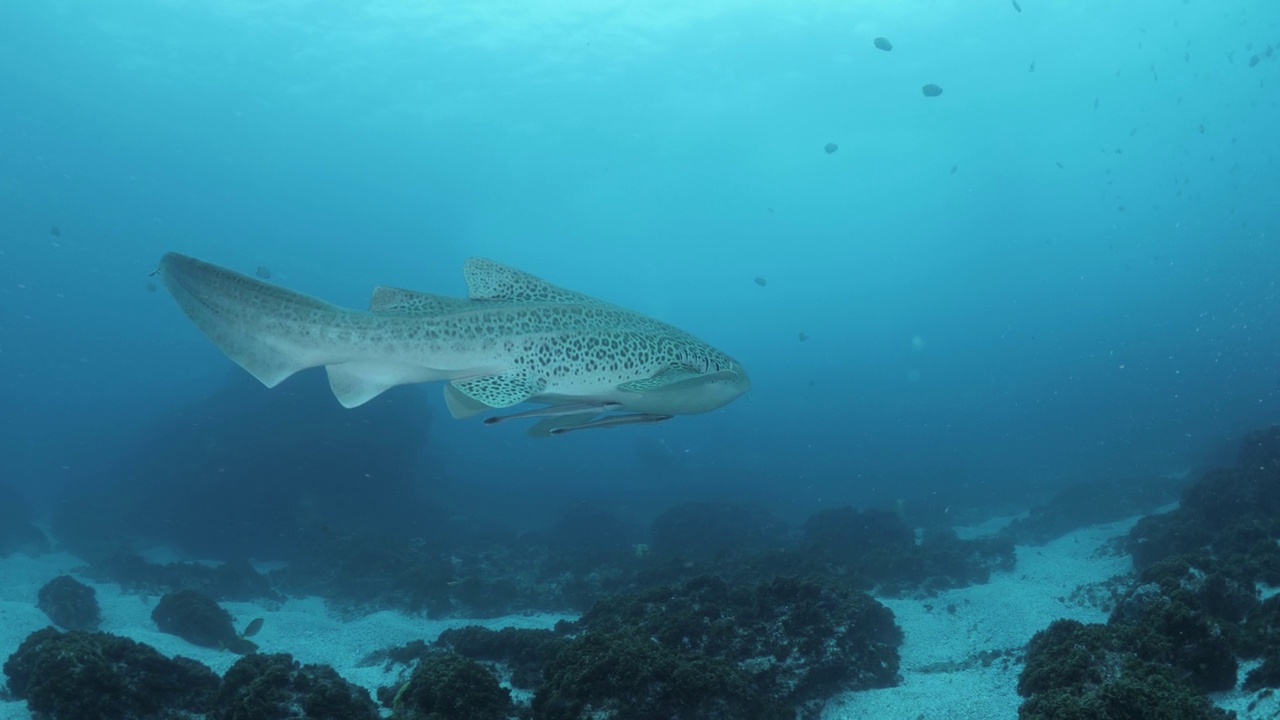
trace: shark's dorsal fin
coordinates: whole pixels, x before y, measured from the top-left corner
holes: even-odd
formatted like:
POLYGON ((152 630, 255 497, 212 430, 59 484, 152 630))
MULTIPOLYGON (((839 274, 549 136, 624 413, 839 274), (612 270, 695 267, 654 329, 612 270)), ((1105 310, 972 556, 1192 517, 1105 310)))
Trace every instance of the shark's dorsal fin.
POLYGON ((491 300, 515 303, 537 303, 608 304, 593 297, 561 288, 523 271, 484 258, 472 257, 464 263, 464 275, 468 289, 468 296, 473 300, 491 300))
POLYGON ((371 297, 369 311, 375 313, 417 315, 427 316, 448 314, 474 309, 474 302, 468 299, 408 290, 387 286, 376 286, 371 297))

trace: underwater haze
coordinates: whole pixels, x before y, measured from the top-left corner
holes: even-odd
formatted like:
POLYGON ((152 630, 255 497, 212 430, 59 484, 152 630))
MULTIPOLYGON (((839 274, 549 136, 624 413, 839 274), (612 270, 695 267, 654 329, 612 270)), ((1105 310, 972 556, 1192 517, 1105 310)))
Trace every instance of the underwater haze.
MULTIPOLYGON (((44 507, 169 448, 197 464, 210 401, 227 433, 270 416, 253 434, 258 458, 306 457, 319 444, 351 470, 313 501, 321 514, 366 491, 379 442, 419 458, 411 490, 452 511, 520 520, 586 501, 641 519, 681 501, 758 502, 791 519, 840 504, 981 515, 1022 508, 1067 483, 1178 474, 1213 463, 1244 434, 1280 418, 1280 52, 1280 5, 1266 0, 1073 0, 716 2, 315 0, 59 0, 0 3, 0 470, 8 483, 44 507), (310 425, 364 422, 334 402, 316 369, 265 390, 201 336, 150 274, 167 250, 192 255, 347 307, 364 308, 377 284, 462 296, 465 258, 482 256, 678 326, 733 356, 751 373, 750 394, 716 411, 649 425, 529 439, 520 425, 451 419, 436 385, 391 389, 380 412, 400 429, 344 446, 345 433, 310 425)), ((228 504, 254 504, 256 490, 239 486, 228 504)))

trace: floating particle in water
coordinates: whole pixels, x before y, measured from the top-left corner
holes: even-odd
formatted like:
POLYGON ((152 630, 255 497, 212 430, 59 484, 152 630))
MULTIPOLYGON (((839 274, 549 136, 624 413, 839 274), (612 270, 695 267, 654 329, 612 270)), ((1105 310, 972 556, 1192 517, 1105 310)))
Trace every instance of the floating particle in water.
POLYGON ((800 342, 806 342, 811 337, 803 331, 798 333, 798 338, 800 342))
POLYGON ((1268 45, 1264 52, 1265 56, 1269 58, 1273 56, 1274 52, 1274 46, 1268 45))
POLYGON ((272 273, 269 267, 265 266, 259 266, 256 271, 256 275, 260 278, 267 279, 271 278, 272 273))
POLYGON ((1012 0, 1012 5, 1016 12, 1020 13, 1022 12, 1022 8, 1017 0, 1012 0))
POLYGON ((156 292, 157 288, 156 283, 148 281, 145 285, 146 291, 152 293, 156 292))
POLYGON ((767 285, 767 280, 762 277, 758 276, 753 279, 756 285, 763 287, 767 285))
POLYGON ((1248 63, 1250 67, 1255 67, 1259 64, 1260 60, 1260 55, 1255 54, 1250 57, 1248 63))
POLYGON ((62 233, 58 225, 53 225, 50 229, 50 234, 55 237, 60 237, 62 233))
POLYGON ((958 170, 958 165, 953 165, 950 170, 950 174, 955 174, 958 170))
POLYGON ((835 143, 827 143, 823 149, 827 154, 831 154, 837 151, 840 147, 835 143))
POLYGON ((1095 98, 1093 102, 1093 108, 1095 111, 1098 110, 1099 106, 1099 98, 1095 98))
POLYGON ((874 46, 878 49, 887 52, 893 49, 892 43, 886 37, 876 37, 873 41, 874 46))
POLYGON ((923 95, 927 97, 935 97, 939 96, 943 93, 943 89, 938 85, 930 83, 923 86, 922 91, 923 95))
POLYGON ((1030 72, 1034 73, 1036 69, 1036 61, 1034 60, 1030 62, 1029 71, 1030 72))
POLYGON ((1063 169, 1064 167, 1063 163, 1060 161, 1055 161, 1055 165, 1056 165, 1058 169, 1063 169))
POLYGON ((1185 51, 1184 54, 1184 62, 1189 63, 1190 59, 1190 55, 1189 51, 1185 51))
POLYGON ((1200 125, 1199 123, 1198 129, 1200 134, 1205 134, 1206 130, 1205 126, 1202 122, 1200 125))

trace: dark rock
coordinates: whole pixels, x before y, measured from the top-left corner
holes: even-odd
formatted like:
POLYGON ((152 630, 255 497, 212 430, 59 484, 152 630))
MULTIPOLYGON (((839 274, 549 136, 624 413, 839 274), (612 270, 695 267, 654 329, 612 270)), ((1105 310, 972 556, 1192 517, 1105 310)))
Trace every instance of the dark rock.
POLYGON ((69 576, 64 575, 55 578, 41 588, 38 593, 38 606, 50 619, 56 625, 67 630, 96 629, 101 618, 95 590, 69 576))
POLYGON ((153 611, 151 617, 161 631, 178 636, 194 644, 214 648, 231 648, 240 637, 233 626, 233 617, 209 597, 193 590, 185 590, 165 594, 153 611))

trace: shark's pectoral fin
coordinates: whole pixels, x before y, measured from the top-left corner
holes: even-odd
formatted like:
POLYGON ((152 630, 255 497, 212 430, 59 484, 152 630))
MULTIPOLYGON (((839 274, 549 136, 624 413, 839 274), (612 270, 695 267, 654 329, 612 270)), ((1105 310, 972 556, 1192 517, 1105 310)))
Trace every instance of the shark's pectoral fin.
POLYGON ((450 382, 454 389, 473 400, 492 408, 504 408, 519 404, 541 393, 545 388, 545 381, 522 369, 517 369, 502 373, 482 376, 464 380, 454 380, 450 382))
POLYGON ((448 410, 454 419, 466 419, 485 412, 493 408, 464 394, 451 383, 445 383, 444 388, 444 396, 448 410))
POLYGON ((535 437, 558 436, 572 431, 613 427, 637 424, 651 424, 660 422, 670 419, 672 415, 646 414, 625 414, 608 416, 592 419, 588 416, 574 416, 555 418, 548 418, 534 425, 529 431, 529 435, 535 437))

